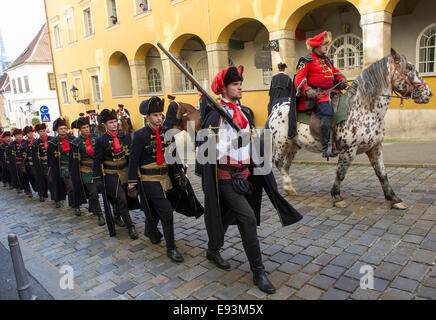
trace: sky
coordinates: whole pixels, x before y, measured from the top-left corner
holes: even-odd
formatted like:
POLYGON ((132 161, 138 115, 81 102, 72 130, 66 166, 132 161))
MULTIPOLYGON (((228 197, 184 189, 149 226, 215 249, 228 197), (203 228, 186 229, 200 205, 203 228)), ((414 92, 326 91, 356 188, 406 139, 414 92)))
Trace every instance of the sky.
POLYGON ((7 57, 12 61, 18 57, 32 40, 45 22, 46 22, 46 18, 44 6, 44 0, 0 0, 0 30, 5 48, 7 57))

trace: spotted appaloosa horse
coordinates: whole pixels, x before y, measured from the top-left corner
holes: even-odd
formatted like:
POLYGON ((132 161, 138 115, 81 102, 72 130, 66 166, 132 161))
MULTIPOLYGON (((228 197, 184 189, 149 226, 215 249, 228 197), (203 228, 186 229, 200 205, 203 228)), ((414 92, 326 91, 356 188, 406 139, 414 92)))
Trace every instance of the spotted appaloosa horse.
MULTIPOLYGON (((427 104, 433 95, 430 89, 414 66, 403 56, 392 50, 390 55, 376 62, 362 72, 351 85, 348 90, 348 117, 346 121, 338 125, 335 130, 336 146, 340 150, 336 178, 331 190, 334 205, 341 208, 347 206, 340 194, 340 184, 344 179, 348 169, 357 154, 366 153, 380 181, 386 200, 390 201, 391 208, 406 209, 406 205, 394 192, 389 183, 383 160, 382 144, 385 134, 384 118, 392 98, 392 91, 398 92, 402 97, 411 98, 418 104, 427 104)), ((292 161, 298 150, 302 148, 315 153, 321 153, 321 144, 310 135, 309 125, 299 123, 297 136, 290 140, 287 135, 288 127, 288 114, 290 107, 289 101, 274 106, 266 126, 270 128, 272 134, 273 162, 282 175, 284 190, 291 195, 297 195, 288 172, 292 161)))

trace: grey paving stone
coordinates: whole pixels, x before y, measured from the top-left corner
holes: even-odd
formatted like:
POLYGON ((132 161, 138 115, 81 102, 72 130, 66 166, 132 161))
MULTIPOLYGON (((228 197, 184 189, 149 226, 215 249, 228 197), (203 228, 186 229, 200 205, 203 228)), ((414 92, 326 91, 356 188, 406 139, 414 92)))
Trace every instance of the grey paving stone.
POLYGON ((297 272, 302 268, 302 266, 294 263, 288 262, 286 262, 284 263, 278 267, 278 270, 289 274, 293 274, 297 272))
POLYGON ((183 284, 183 281, 182 280, 177 278, 174 278, 158 286, 153 288, 154 291, 161 295, 164 295, 170 293, 170 292, 178 287, 183 284))
POLYGON ((136 298, 134 299, 137 300, 156 300, 161 297, 160 296, 152 290, 149 290, 144 293, 136 298))
POLYGON ((124 294, 127 291, 135 287, 137 284, 131 281, 127 281, 113 288, 114 291, 120 294, 124 294))
POLYGON ((396 277, 392 283, 391 282, 391 287, 396 288, 401 290, 410 292, 414 292, 417 287, 419 284, 419 282, 418 281, 405 278, 401 277, 396 277))
POLYGON ((349 298, 350 294, 350 293, 334 288, 330 288, 324 293, 321 299, 324 300, 346 300, 349 298))
POLYGON ((374 271, 374 275, 377 277, 391 281, 396 277, 401 270, 402 266, 395 264, 387 262, 383 262, 383 263, 376 267, 374 271))
POLYGON ((351 267, 359 258, 359 256, 357 255, 352 254, 344 252, 345 253, 342 253, 331 261, 330 263, 334 265, 341 266, 347 268, 351 267))
POLYGON ((306 300, 316 300, 322 295, 323 291, 312 286, 308 285, 307 285, 302 288, 296 293, 296 296, 306 300))
POLYGON ((299 272, 291 277, 287 284, 288 285, 294 288, 299 289, 312 278, 312 275, 304 274, 306 273, 299 272))
POLYGON ((401 272, 400 275, 413 280, 421 281, 426 273, 428 271, 429 267, 423 264, 418 263, 414 262, 409 262, 404 268, 401 272))
POLYGON ((436 289, 434 288, 427 287, 423 286, 420 286, 417 292, 417 296, 427 298, 434 300, 436 299, 436 289))
POLYGON ((338 279, 338 280, 334 285, 335 288, 352 293, 353 292, 360 286, 360 281, 346 277, 342 277, 338 279))
POLYGON ((291 259, 293 255, 281 252, 277 252, 277 253, 270 257, 269 260, 276 262, 281 264, 291 259))
POLYGON ((303 266, 307 264, 313 260, 313 258, 309 256, 301 254, 298 254, 288 261, 290 262, 301 265, 303 266))
POLYGON ((309 283, 314 286, 321 289, 326 290, 334 283, 335 283, 336 279, 322 275, 316 275, 309 283))
POLYGON ((100 272, 98 273, 103 274, 111 271, 117 268, 114 264, 110 263, 105 265, 104 265, 98 268, 97 267, 97 272, 100 272))
POLYGON ((328 265, 322 269, 320 273, 321 274, 332 277, 337 279, 338 278, 343 274, 346 269, 346 268, 338 266, 330 265, 328 265))
POLYGON ((412 300, 413 298, 413 294, 410 293, 405 291, 400 290, 393 288, 391 288, 387 290, 386 291, 381 297, 382 300, 412 300))
POLYGON ((334 255, 326 254, 322 254, 313 261, 313 263, 318 264, 324 266, 328 264, 335 256, 334 255))
POLYGON ((380 264, 385 257, 385 256, 380 254, 369 252, 366 253, 360 257, 360 260, 367 263, 376 265, 380 264))

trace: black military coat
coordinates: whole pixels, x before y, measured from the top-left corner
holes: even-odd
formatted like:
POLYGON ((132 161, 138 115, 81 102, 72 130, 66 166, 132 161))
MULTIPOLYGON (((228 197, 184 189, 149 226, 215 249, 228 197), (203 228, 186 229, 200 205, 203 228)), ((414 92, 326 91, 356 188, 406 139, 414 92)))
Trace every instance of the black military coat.
MULTIPOLYGON (((32 146, 32 155, 33 165, 36 177, 38 194, 41 198, 47 196, 47 192, 49 188, 47 176, 48 176, 48 160, 47 151, 44 146, 44 142, 39 138, 33 141, 32 146)), ((48 135, 47 140, 47 149, 50 142, 54 138, 48 135)), ((54 192, 51 192, 51 199, 55 200, 54 192)))

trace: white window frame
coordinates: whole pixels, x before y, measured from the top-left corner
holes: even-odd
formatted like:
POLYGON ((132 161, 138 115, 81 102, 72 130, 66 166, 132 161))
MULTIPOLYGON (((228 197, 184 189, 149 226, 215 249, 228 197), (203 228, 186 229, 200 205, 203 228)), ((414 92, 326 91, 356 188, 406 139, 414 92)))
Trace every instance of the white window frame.
POLYGON ((162 78, 158 68, 153 67, 149 69, 147 73, 148 91, 150 93, 159 93, 163 92, 163 87, 162 78), (155 70, 157 74, 158 78, 159 76, 160 85, 160 89, 162 90, 157 90, 156 82, 157 78, 153 78, 153 83, 150 82, 150 73, 155 70), (154 90, 150 89, 153 88, 154 90))
POLYGON ((74 14, 72 12, 70 15, 66 16, 67 35, 68 44, 73 44, 77 42, 77 36, 76 31, 74 18, 74 14), (70 26, 72 29, 72 31, 74 39, 70 39, 70 26), (71 19, 72 23, 71 27, 68 23, 68 20, 71 19))
POLYGON ((14 94, 17 94, 18 92, 17 88, 16 79, 12 79, 12 87, 14 94))
MULTIPOLYGON (((428 76, 436 76, 436 41, 435 44, 435 51, 434 58, 435 60, 433 61, 434 65, 434 70, 430 72, 421 72, 420 69, 421 62, 419 53, 421 48, 420 45, 421 39, 424 35, 429 29, 434 28, 436 29, 436 23, 432 23, 424 28, 420 33, 417 39, 416 46, 416 67, 419 72, 423 75, 428 76)), ((436 31, 435 33, 435 38, 436 36, 436 31)))
POLYGON ((23 93, 24 92, 23 90, 22 81, 21 83, 21 79, 19 76, 17 79, 18 87, 18 91, 19 93, 23 93))
POLYGON ((53 31, 54 39, 55 49, 61 49, 62 47, 62 42, 61 38, 60 29, 59 23, 55 23, 57 24, 53 24, 53 31), (58 32, 55 31, 57 30, 58 32))
POLYGON ((105 1, 106 14, 107 28, 108 28, 116 26, 120 24, 118 7, 118 3, 117 0, 106 0, 105 1), (115 24, 114 25, 110 19, 111 16, 113 16, 113 9, 110 5, 112 1, 114 1, 115 5, 115 10, 116 14, 115 16, 117 19, 117 23, 115 24))
POLYGON ((82 8, 82 15, 83 25, 84 37, 85 39, 91 37, 95 34, 93 18, 92 11, 92 7, 93 6, 89 5, 82 8), (89 8, 90 17, 91 21, 90 25, 90 29, 93 31, 90 33, 88 33, 89 25, 87 24, 87 20, 85 18, 85 11, 88 10, 89 8), (88 28, 86 27, 88 26, 88 28))
POLYGON ((47 72, 48 87, 49 91, 53 91, 56 90, 56 80, 53 72, 47 72), (50 74, 54 75, 53 76, 53 81, 54 87, 55 88, 51 89, 50 84, 50 74))
POLYGON ((363 63, 360 62, 363 61, 363 43, 362 38, 352 33, 346 33, 348 34, 343 34, 339 36, 332 40, 331 44, 329 46, 327 55, 333 63, 334 66, 339 69, 344 71, 349 70, 358 70, 363 68, 363 63), (337 62, 334 56, 336 52, 341 49, 345 50, 344 51, 344 67, 340 66, 337 62), (350 67, 347 61, 348 57, 346 51, 347 49, 351 49, 355 55, 358 55, 353 58, 358 62, 354 66, 350 67), (348 44, 348 39, 350 36, 359 40, 362 47, 362 51, 356 51, 357 47, 348 44), (336 49, 331 57, 330 50, 335 42, 341 38, 344 38, 344 44, 336 49))
POLYGON ((66 79, 61 79, 63 80, 59 80, 59 81, 61 85, 60 87, 62 92, 62 96, 63 104, 65 105, 69 105, 70 103, 69 94, 68 83, 66 79), (64 89, 64 83, 65 85, 65 92, 64 89))
POLYGON ((30 92, 30 87, 29 80, 27 75, 25 75, 24 77, 23 75, 24 89, 25 91, 23 92, 30 92))
POLYGON ((135 9, 134 12, 135 12, 135 16, 144 15, 149 14, 151 11, 150 4, 150 0, 133 0, 133 4, 135 9), (142 3, 147 3, 148 10, 143 12, 139 5, 142 3))
POLYGON ((99 71, 99 67, 98 66, 96 67, 87 68, 87 69, 89 76, 89 81, 91 86, 91 90, 92 100, 94 103, 102 103, 103 101, 103 95, 102 88, 101 84, 99 71), (93 80, 94 75, 95 76, 96 76, 98 80, 99 89, 100 93, 100 100, 97 100, 96 97, 96 92, 93 80))

